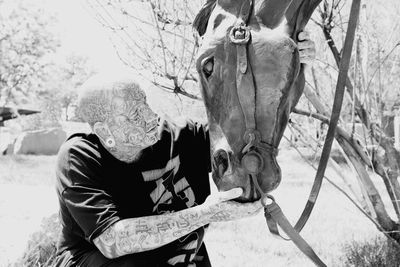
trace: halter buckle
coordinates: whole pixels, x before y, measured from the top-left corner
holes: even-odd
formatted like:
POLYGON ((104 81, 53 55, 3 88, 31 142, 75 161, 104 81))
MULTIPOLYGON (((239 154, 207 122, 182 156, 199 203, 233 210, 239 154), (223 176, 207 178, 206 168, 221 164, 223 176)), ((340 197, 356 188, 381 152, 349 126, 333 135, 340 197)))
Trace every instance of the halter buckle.
POLYGON ((229 36, 231 42, 238 45, 247 44, 250 39, 250 31, 248 27, 247 27, 242 23, 240 23, 240 24, 233 27, 232 28, 230 31, 229 36))
POLYGON ((244 134, 243 139, 245 143, 253 145, 258 143, 261 139, 261 135, 259 131, 255 129, 247 129, 244 134))

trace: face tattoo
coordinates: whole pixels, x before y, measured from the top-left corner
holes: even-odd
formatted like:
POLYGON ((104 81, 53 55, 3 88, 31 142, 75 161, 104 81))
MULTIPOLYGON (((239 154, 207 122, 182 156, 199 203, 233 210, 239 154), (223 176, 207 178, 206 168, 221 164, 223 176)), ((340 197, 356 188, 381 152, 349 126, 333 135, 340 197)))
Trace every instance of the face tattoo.
POLYGON ((123 88, 116 88, 113 92, 111 110, 112 116, 108 123, 110 130, 114 137, 116 142, 116 148, 123 153, 120 154, 123 160, 129 160, 136 155, 137 151, 152 145, 158 141, 158 124, 159 118, 157 114, 152 111, 146 101, 146 97, 143 91, 134 84, 125 85, 124 83, 123 88))

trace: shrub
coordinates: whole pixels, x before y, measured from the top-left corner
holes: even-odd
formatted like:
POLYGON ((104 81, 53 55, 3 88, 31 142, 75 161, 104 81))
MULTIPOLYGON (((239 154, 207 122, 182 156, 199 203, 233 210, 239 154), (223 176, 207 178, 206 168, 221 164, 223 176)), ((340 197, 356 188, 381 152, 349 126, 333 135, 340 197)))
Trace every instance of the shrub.
POLYGON ((370 241, 363 241, 365 242, 354 241, 351 243, 344 246, 345 253, 344 266, 369 267, 398 267, 400 262, 400 249, 398 244, 391 240, 387 239, 383 237, 378 237, 370 241))
POLYGON ((55 259, 56 247, 58 236, 61 230, 61 226, 58 219, 58 214, 54 214, 49 217, 43 219, 42 224, 40 230, 32 234, 29 241, 26 249, 22 257, 14 266, 28 266, 47 267, 52 266, 55 259))

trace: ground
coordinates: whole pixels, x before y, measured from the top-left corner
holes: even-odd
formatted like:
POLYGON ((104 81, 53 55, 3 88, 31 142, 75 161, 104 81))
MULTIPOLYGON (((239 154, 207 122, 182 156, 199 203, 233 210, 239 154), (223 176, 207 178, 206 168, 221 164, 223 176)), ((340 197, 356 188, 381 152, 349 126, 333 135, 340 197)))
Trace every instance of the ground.
POLYGON ((56 212, 58 207, 54 188, 50 186, 17 185, 11 184, 2 184, 0 187, 0 234, 1 238, 0 243, 0 266, 4 266, 8 263, 12 263, 21 256, 27 244, 27 241, 32 233, 39 229, 42 219, 56 212))
MULTIPOLYGON (((30 234, 39 229, 40 221, 45 217, 57 212, 57 200, 54 188, 54 172, 55 156, 29 156, 7 157, 2 156, 0 162, 0 266, 4 266, 15 261, 23 252, 30 234)), ((234 222, 213 224, 209 229, 205 241, 214 267, 231 266, 246 266, 250 267, 263 266, 314 266, 292 243, 274 238, 268 231, 263 214, 261 213, 255 217, 234 222)), ((308 223, 302 232, 302 236, 307 240, 321 258, 330 266, 343 266, 343 245, 354 240, 368 240, 380 235, 375 226, 340 193, 324 180, 322 189, 314 211, 308 223)), ((282 169, 283 177, 281 185, 273 194, 288 218, 293 222, 298 218, 307 199, 315 173, 313 169, 305 163, 293 148, 286 147, 279 152, 278 160, 282 169)), ((328 169, 328 175, 339 183, 332 173, 328 169)))

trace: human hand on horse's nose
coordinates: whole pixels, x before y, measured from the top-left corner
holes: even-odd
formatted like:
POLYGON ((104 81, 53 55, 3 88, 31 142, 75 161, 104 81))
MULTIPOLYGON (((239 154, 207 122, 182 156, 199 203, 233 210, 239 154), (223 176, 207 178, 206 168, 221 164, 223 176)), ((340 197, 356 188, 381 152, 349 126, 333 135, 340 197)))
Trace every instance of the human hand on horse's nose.
POLYGON ((303 31, 298 34, 297 40, 298 38, 298 46, 300 59, 300 63, 306 64, 308 65, 312 65, 316 55, 315 43, 310 39, 310 35, 307 31, 303 31))
POLYGON ((213 193, 209 196, 208 197, 205 202, 204 205, 211 206, 218 204, 222 202, 227 201, 240 197, 243 192, 243 189, 239 187, 238 188, 234 188, 226 191, 213 193))
POLYGON ((223 192, 214 193, 208 197, 203 205, 205 213, 209 218, 208 218, 210 222, 216 222, 229 221, 243 218, 253 216, 259 213, 262 209, 262 205, 260 201, 249 203, 241 203, 230 200, 237 198, 244 192, 241 188, 235 188, 230 190, 223 192))

